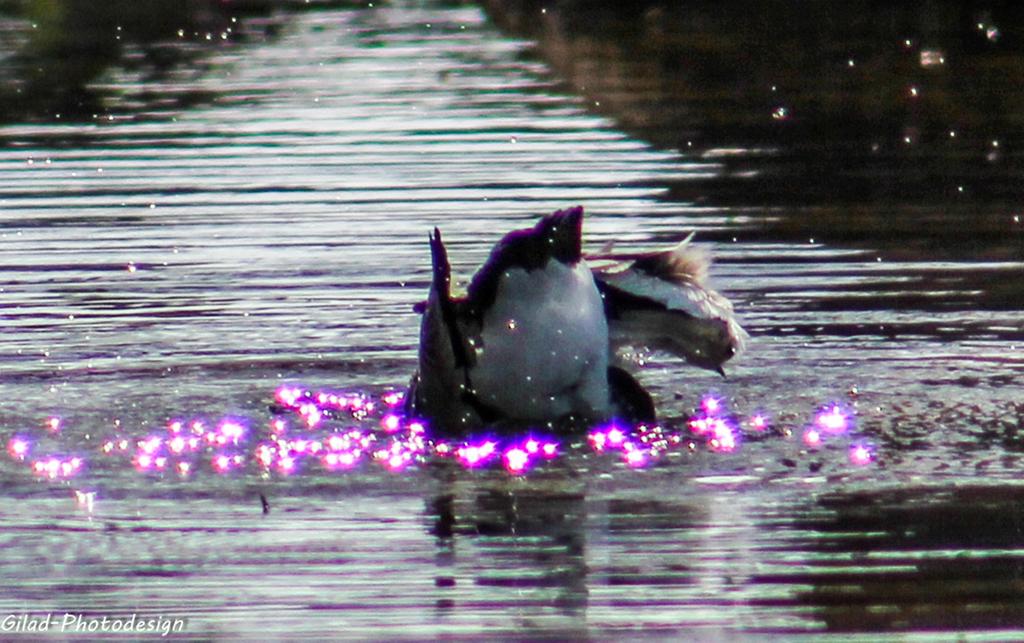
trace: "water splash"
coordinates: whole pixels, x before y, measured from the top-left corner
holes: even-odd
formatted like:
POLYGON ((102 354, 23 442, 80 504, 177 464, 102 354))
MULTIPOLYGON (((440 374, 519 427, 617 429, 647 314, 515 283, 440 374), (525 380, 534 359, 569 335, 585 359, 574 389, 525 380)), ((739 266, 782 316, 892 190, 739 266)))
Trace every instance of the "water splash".
MULTIPOLYGON (((403 392, 393 390, 376 397, 359 392, 313 391, 289 384, 274 391, 274 416, 268 422, 242 417, 225 417, 213 422, 203 418, 171 419, 162 430, 132 435, 117 425, 117 434, 103 438, 95 454, 49 454, 30 459, 40 440, 57 438, 52 429, 63 421, 48 417, 37 436, 22 432, 8 436, 7 455, 16 462, 26 463, 33 474, 49 480, 67 479, 82 473, 91 456, 126 461, 139 473, 189 478, 201 472, 221 476, 239 475, 292 476, 307 472, 338 473, 373 464, 395 473, 435 460, 450 460, 469 470, 500 465, 511 475, 522 476, 565 453, 561 440, 533 431, 514 436, 481 435, 455 441, 443 436, 432 436, 427 421, 402 413, 403 392)), ((745 416, 733 415, 725 398, 711 392, 702 397, 692 415, 678 428, 657 424, 628 425, 615 420, 595 427, 586 434, 586 446, 591 452, 619 458, 626 467, 648 467, 674 451, 692 452, 702 448, 719 455, 739 451, 745 439, 772 437, 787 439, 794 431, 777 428, 767 412, 759 409, 745 416)), ((854 426, 854 412, 839 403, 831 402, 819 407, 801 435, 804 445, 816 450, 827 440, 850 434, 854 426)), ((849 464, 866 467, 877 460, 874 446, 863 442, 849 443, 849 464)))

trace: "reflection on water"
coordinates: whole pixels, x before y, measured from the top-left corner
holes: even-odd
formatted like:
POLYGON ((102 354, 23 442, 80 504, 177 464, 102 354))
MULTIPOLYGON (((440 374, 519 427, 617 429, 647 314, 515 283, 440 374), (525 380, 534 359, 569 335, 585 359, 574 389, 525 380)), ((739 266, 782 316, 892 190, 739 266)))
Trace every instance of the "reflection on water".
POLYGON ((810 589, 797 597, 800 602, 816 607, 829 631, 856 632, 901 629, 926 630, 1019 629, 1024 613, 1019 598, 1024 582, 1024 551, 1021 547, 1022 508, 1019 488, 966 487, 952 489, 912 488, 878 494, 826 494, 819 500, 823 511, 793 528, 804 535, 785 540, 801 560, 805 559, 804 546, 818 553, 811 565, 760 575, 754 582, 807 585, 810 589))
POLYGON ((640 4, 545 3, 539 0, 516 2, 485 2, 500 25, 539 39, 539 51, 598 112, 612 114, 626 129, 661 145, 725 162, 726 172, 675 186, 679 198, 707 200, 717 204, 812 204, 833 207, 840 203, 937 203, 961 198, 1013 207, 1019 196, 1020 91, 1014 79, 1020 75, 1022 7, 1009 3, 930 2, 925 4, 884 6, 876 3, 812 4, 790 2, 744 3, 742 7, 652 0, 640 4))
MULTIPOLYGON (((124 16, 121 48, 103 45, 63 89, 8 103, 0 133, 0 438, 42 435, 41 446, 89 456, 89 466, 65 483, 37 474, 8 453, 1 458, 0 558, 9 580, 0 591, 0 615, 30 611, 138 612, 188 617, 190 635, 213 638, 369 636, 631 637, 643 633, 714 638, 802 632, 991 632, 1020 639, 1017 486, 1021 446, 1021 280, 1017 88, 1003 78, 1018 65, 1015 9, 888 9, 855 21, 855 8, 811 9, 800 21, 780 2, 775 17, 656 2, 629 16, 561 2, 541 15, 538 43, 501 34, 478 7, 427 2, 246 15, 198 2, 174 20, 171 40, 124 16), (763 436, 748 431, 734 452, 682 446, 640 468, 571 438, 528 476, 510 476, 499 464, 469 471, 445 461, 392 471, 365 463, 347 470, 258 471, 137 471, 127 458, 100 457, 109 436, 151 436, 176 419, 247 418, 269 431, 271 392, 285 381, 376 395, 405 383, 414 366, 418 317, 411 311, 430 281, 426 231, 443 226, 459 275, 470 275, 502 233, 576 201, 586 206, 585 243, 645 250, 697 231, 697 242, 714 242, 716 285, 733 298, 753 341, 726 381, 685 368, 677 359, 641 354, 641 378, 657 399, 667 424, 682 428, 704 392, 714 388, 739 419, 763 414, 775 428, 763 436), (854 414, 850 439, 809 439, 821 407, 838 405, 854 414), (177 38, 177 24, 213 31, 233 16, 232 35, 218 43, 177 38), (853 463, 850 441, 874 448, 874 462, 853 463), (52 117, 54 106, 86 114, 85 120, 52 117), (895 91, 912 80, 919 96, 895 91)), ((4 21, 4 60, 81 37, 27 13, 4 21)), ((29 87, 27 67, 11 66, 17 82, 4 87, 29 87)))
MULTIPOLYGON (((89 120, 107 116, 106 99, 108 86, 103 77, 116 67, 136 76, 139 82, 168 82, 186 66, 201 67, 204 50, 213 44, 238 39, 234 27, 238 19, 225 14, 225 4, 210 1, 192 2, 116 1, 97 3, 74 0, 55 2, 33 0, 0 9, 17 9, 0 18, 0 31, 3 35, 3 84, 0 90, 0 120, 8 122, 25 118, 47 120, 89 120)), ((181 104, 188 105, 186 97, 180 96, 181 104)))

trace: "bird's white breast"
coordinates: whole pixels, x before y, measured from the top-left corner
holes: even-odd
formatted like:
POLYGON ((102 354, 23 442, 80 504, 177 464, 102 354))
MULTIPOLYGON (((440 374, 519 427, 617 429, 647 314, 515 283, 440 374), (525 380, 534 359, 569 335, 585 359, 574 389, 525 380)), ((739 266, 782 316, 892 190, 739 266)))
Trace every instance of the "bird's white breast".
POLYGON ((484 313, 476 364, 470 373, 472 383, 481 400, 514 417, 543 419, 574 413, 588 415, 603 415, 608 407, 608 329, 601 298, 590 270, 584 261, 571 266, 550 259, 543 269, 528 271, 521 268, 510 268, 501 275, 494 304, 484 313))

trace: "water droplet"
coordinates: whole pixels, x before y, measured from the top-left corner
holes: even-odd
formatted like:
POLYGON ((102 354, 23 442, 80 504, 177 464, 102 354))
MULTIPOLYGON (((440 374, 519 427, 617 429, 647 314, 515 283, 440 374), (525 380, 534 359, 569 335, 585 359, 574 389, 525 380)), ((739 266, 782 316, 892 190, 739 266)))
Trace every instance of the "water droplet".
POLYGON ((516 136, 512 136, 509 138, 509 142, 513 144, 517 143, 518 142, 518 138, 516 136))
POLYGON ((930 67, 944 64, 944 54, 938 50, 921 50, 919 57, 919 62, 922 67, 930 67))
POLYGON ((789 117, 789 113, 786 107, 781 106, 774 109, 772 116, 773 120, 784 120, 789 117))

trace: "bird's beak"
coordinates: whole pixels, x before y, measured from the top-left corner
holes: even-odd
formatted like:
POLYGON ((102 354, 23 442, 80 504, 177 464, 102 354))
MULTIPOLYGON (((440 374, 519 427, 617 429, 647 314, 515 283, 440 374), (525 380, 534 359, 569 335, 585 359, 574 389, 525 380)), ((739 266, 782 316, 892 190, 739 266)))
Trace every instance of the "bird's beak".
POLYGON ((723 367, 719 366, 715 369, 718 374, 724 378, 726 377, 726 373, 723 367))

